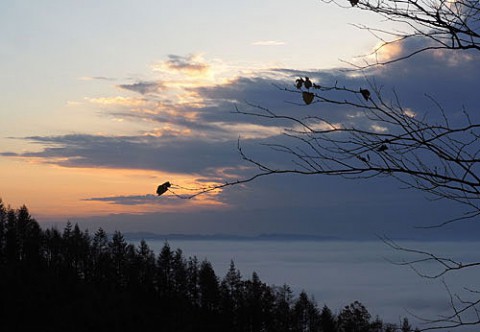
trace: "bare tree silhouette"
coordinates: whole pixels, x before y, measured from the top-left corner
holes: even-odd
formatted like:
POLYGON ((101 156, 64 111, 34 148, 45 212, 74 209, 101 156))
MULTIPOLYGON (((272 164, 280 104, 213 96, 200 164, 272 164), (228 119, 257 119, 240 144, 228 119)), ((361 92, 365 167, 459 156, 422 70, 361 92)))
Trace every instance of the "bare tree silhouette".
MULTIPOLYGON (((465 110, 461 120, 452 121, 447 110, 432 97, 427 96, 438 112, 434 117, 414 113, 402 105, 402 97, 394 93, 387 96, 373 80, 366 78, 367 86, 344 86, 337 83, 331 86, 323 86, 308 77, 299 77, 291 87, 280 88, 291 94, 299 94, 299 102, 308 105, 321 103, 347 109, 355 109, 366 120, 359 124, 346 126, 318 114, 300 117, 294 114, 284 114, 259 105, 248 104, 244 107, 236 107, 236 113, 273 121, 284 121, 285 137, 280 141, 263 144, 292 162, 283 164, 246 153, 239 139, 238 150, 243 160, 258 170, 253 176, 215 186, 197 189, 192 195, 182 196, 188 198, 225 187, 253 181, 259 177, 289 173, 303 175, 331 175, 354 179, 380 177, 392 177, 412 189, 421 191, 436 198, 455 202, 466 207, 465 213, 455 218, 441 221, 430 227, 439 227, 461 220, 478 218, 480 214, 480 125, 465 110)), ((468 0, 321 0, 325 3, 335 4, 346 9, 373 12, 383 17, 386 22, 403 25, 404 31, 355 25, 360 29, 370 32, 382 42, 365 60, 363 64, 353 66, 361 73, 379 66, 392 64, 425 52, 439 50, 456 52, 471 51, 480 51, 480 1, 468 0), (413 39, 418 39, 417 48, 397 56, 385 59, 378 55, 387 47, 413 39)), ((450 329, 463 326, 480 325, 480 290, 466 289, 464 294, 452 294, 446 285, 453 314, 437 319, 425 319, 429 325, 423 330, 450 329)), ((420 257, 398 263, 409 266, 424 278, 440 278, 453 271, 477 268, 480 262, 464 263, 426 251, 406 248, 385 237, 384 242, 393 248, 420 257), (426 263, 436 263, 441 270, 434 272, 422 272, 421 266, 426 263)))
MULTIPOLYGON (((367 30, 378 38, 382 42, 374 52, 376 55, 383 47, 408 39, 422 38, 429 41, 410 53, 387 61, 382 61, 377 58, 372 62, 367 63, 366 66, 371 66, 396 62, 426 51, 443 49, 456 50, 480 50, 480 24, 479 19, 480 3, 475 0, 356 0, 349 3, 357 9, 375 13, 383 17, 387 23, 394 23, 403 27, 403 30, 375 28, 363 25, 354 25, 360 29, 367 30)), ((346 0, 320 0, 328 4, 333 3, 341 7, 349 8, 346 0)))

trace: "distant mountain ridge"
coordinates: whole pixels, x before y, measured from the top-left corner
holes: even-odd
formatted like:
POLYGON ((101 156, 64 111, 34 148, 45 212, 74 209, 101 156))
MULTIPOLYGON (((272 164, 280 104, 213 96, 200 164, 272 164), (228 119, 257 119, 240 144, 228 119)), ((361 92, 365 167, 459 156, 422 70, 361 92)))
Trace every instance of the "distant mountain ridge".
MULTIPOLYGON (((162 241, 176 240, 193 241, 263 241, 282 242, 295 241, 314 242, 337 241, 357 242, 370 241, 381 241, 380 237, 373 234, 369 237, 340 237, 319 235, 305 234, 266 233, 255 235, 240 235, 219 233, 217 234, 190 234, 174 233, 162 234, 150 232, 127 232, 123 234, 126 240, 133 241, 139 241, 143 239, 148 242, 149 240, 162 241)), ((468 241, 477 242, 479 238, 473 237, 469 237, 441 236, 444 234, 436 234, 430 237, 425 237, 414 234, 410 237, 394 236, 389 238, 395 241, 415 241, 438 242, 445 242, 468 241)))
POLYGON ((134 241, 137 240, 174 240, 219 241, 225 240, 228 241, 331 241, 346 240, 337 237, 316 235, 300 234, 286 234, 268 233, 251 236, 227 234, 175 234, 177 233, 169 234, 160 234, 149 232, 128 232, 123 234, 125 239, 134 241))

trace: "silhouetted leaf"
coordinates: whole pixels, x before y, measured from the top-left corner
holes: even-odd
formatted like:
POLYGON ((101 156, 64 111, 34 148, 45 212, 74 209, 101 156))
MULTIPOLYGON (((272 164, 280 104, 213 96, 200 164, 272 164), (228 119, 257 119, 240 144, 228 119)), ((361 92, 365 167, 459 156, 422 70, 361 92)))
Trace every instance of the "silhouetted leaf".
POLYGON ((305 77, 305 80, 304 85, 306 89, 310 89, 312 86, 313 85, 309 78, 310 77, 305 77))
POLYGON ((296 80, 296 87, 297 89, 301 89, 303 85, 304 81, 303 78, 300 78, 296 80))
POLYGON ((366 101, 368 101, 370 98, 371 94, 369 90, 368 89, 364 89, 360 88, 360 92, 366 101))
POLYGON ((314 94, 310 92, 305 91, 303 92, 302 93, 302 97, 306 105, 307 103, 307 105, 311 104, 314 99, 314 94))
POLYGON ((165 193, 171 185, 170 182, 166 181, 168 182, 162 183, 164 184, 159 185, 156 192, 158 195, 159 196, 165 193))

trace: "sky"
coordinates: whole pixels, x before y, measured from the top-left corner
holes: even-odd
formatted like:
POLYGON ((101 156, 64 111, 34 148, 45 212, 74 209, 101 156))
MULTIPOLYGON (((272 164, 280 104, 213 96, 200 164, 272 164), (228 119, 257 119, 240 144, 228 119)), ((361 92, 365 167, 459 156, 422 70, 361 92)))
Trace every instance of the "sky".
MULTIPOLYGON (((258 144, 266 140, 284 138, 284 126, 235 113, 235 108, 255 103, 287 114, 300 111, 296 97, 282 91, 276 86, 292 87, 296 78, 306 76, 331 85, 337 81, 359 88, 372 79, 389 91, 395 90, 416 115, 433 107, 424 94, 430 94, 454 116, 464 108, 473 114, 479 104, 475 99, 480 78, 476 75, 480 62, 475 53, 431 52, 394 64, 377 68, 367 76, 341 70, 372 52, 380 41, 372 35, 355 27, 351 23, 396 28, 391 23, 346 4, 344 8, 312 0, 216 1, 110 0, 100 1, 37 1, 5 0, 0 3, 0 113, 0 198, 14 208, 24 204, 41 224, 76 222, 86 227, 131 232, 230 234, 292 233, 347 237, 373 237, 377 234, 421 238, 434 234, 453 239, 470 237, 476 224, 464 223, 426 232, 414 227, 434 224, 463 212, 457 204, 428 200, 423 193, 402 189, 400 184, 388 178, 357 181, 328 177, 274 176, 186 200, 169 193, 161 197, 154 195, 157 185, 166 181, 185 188, 196 188, 238 179, 248 174, 250 165, 243 161, 237 149, 239 136, 246 153, 273 160, 281 157, 258 144)), ((313 106, 300 112, 325 112, 339 123, 352 122, 352 113, 313 106)), ((399 44, 384 50, 379 56, 386 60, 419 46, 413 42, 399 44)))

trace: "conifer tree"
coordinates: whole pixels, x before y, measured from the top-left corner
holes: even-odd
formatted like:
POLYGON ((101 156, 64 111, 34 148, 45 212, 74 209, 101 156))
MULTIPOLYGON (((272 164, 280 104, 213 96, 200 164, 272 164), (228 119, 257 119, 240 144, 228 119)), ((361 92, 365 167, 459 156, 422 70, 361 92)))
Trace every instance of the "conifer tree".
POLYGON ((354 302, 344 308, 338 316, 338 320, 339 326, 342 332, 369 332, 370 324, 370 320, 371 316, 365 306, 358 301, 354 301, 354 302))
POLYGON ((207 311, 214 312, 218 310, 219 301, 220 297, 219 286, 219 282, 217 277, 210 262, 203 260, 200 266, 198 284, 199 282, 200 305, 203 310, 207 311))
POLYGON ((0 266, 4 264, 5 262, 5 254, 6 234, 7 212, 7 210, 1 198, 0 199, 0 266))
POLYGON ((332 312, 327 305, 324 305, 321 311, 319 319, 320 319, 320 330, 323 332, 336 332, 337 330, 336 325, 336 319, 332 312))
POLYGON ((412 330, 412 328, 409 322, 408 318, 405 317, 402 322, 401 331, 402 332, 411 332, 412 330))
POLYGON ((294 298, 293 293, 291 289, 288 285, 284 284, 283 286, 275 288, 274 295, 275 298, 274 305, 275 329, 279 331, 289 331, 293 328, 291 308, 293 304, 294 298))
POLYGON ((190 300, 191 305, 195 307, 200 306, 200 300, 199 277, 199 263, 197 257, 194 256, 189 258, 187 262, 187 295, 190 300))
POLYGON ((293 312, 295 324, 295 331, 301 332, 305 331, 312 332, 319 331, 319 314, 318 309, 314 301, 310 300, 306 292, 302 291, 299 295, 295 303, 293 308, 293 312))
POLYGON ((93 261, 92 268, 92 278, 97 282, 102 283, 106 283, 109 277, 110 272, 111 260, 109 249, 109 241, 108 236, 105 231, 100 227, 94 235, 93 244, 91 249, 92 261, 93 261))
POLYGON ((173 270, 173 253, 168 243, 166 241, 158 256, 157 261, 156 283, 157 289, 161 297, 168 298, 172 297, 173 289, 173 283, 174 279, 173 270))
POLYGON ((36 221, 30 214, 27 207, 24 205, 17 210, 17 236, 19 256, 20 260, 27 263, 36 265, 40 263, 41 256, 40 255, 41 235, 41 231, 40 227, 36 221))
POLYGON ((141 288, 146 291, 153 290, 153 286, 155 273, 155 256, 153 252, 148 245, 145 240, 142 239, 137 249, 136 254, 137 259, 138 263, 138 269, 139 283, 141 288))
POLYGON ((127 254, 127 249, 128 245, 123 235, 119 231, 115 231, 112 237, 112 241, 110 243, 110 252, 112 260, 113 268, 113 282, 119 287, 125 287, 126 283, 127 254))
POLYGON ((225 276, 221 282, 221 305, 224 318, 232 331, 236 331, 241 322, 244 311, 245 303, 244 295, 245 291, 244 283, 241 276, 240 271, 236 269, 233 259, 230 263, 229 268, 225 276))

